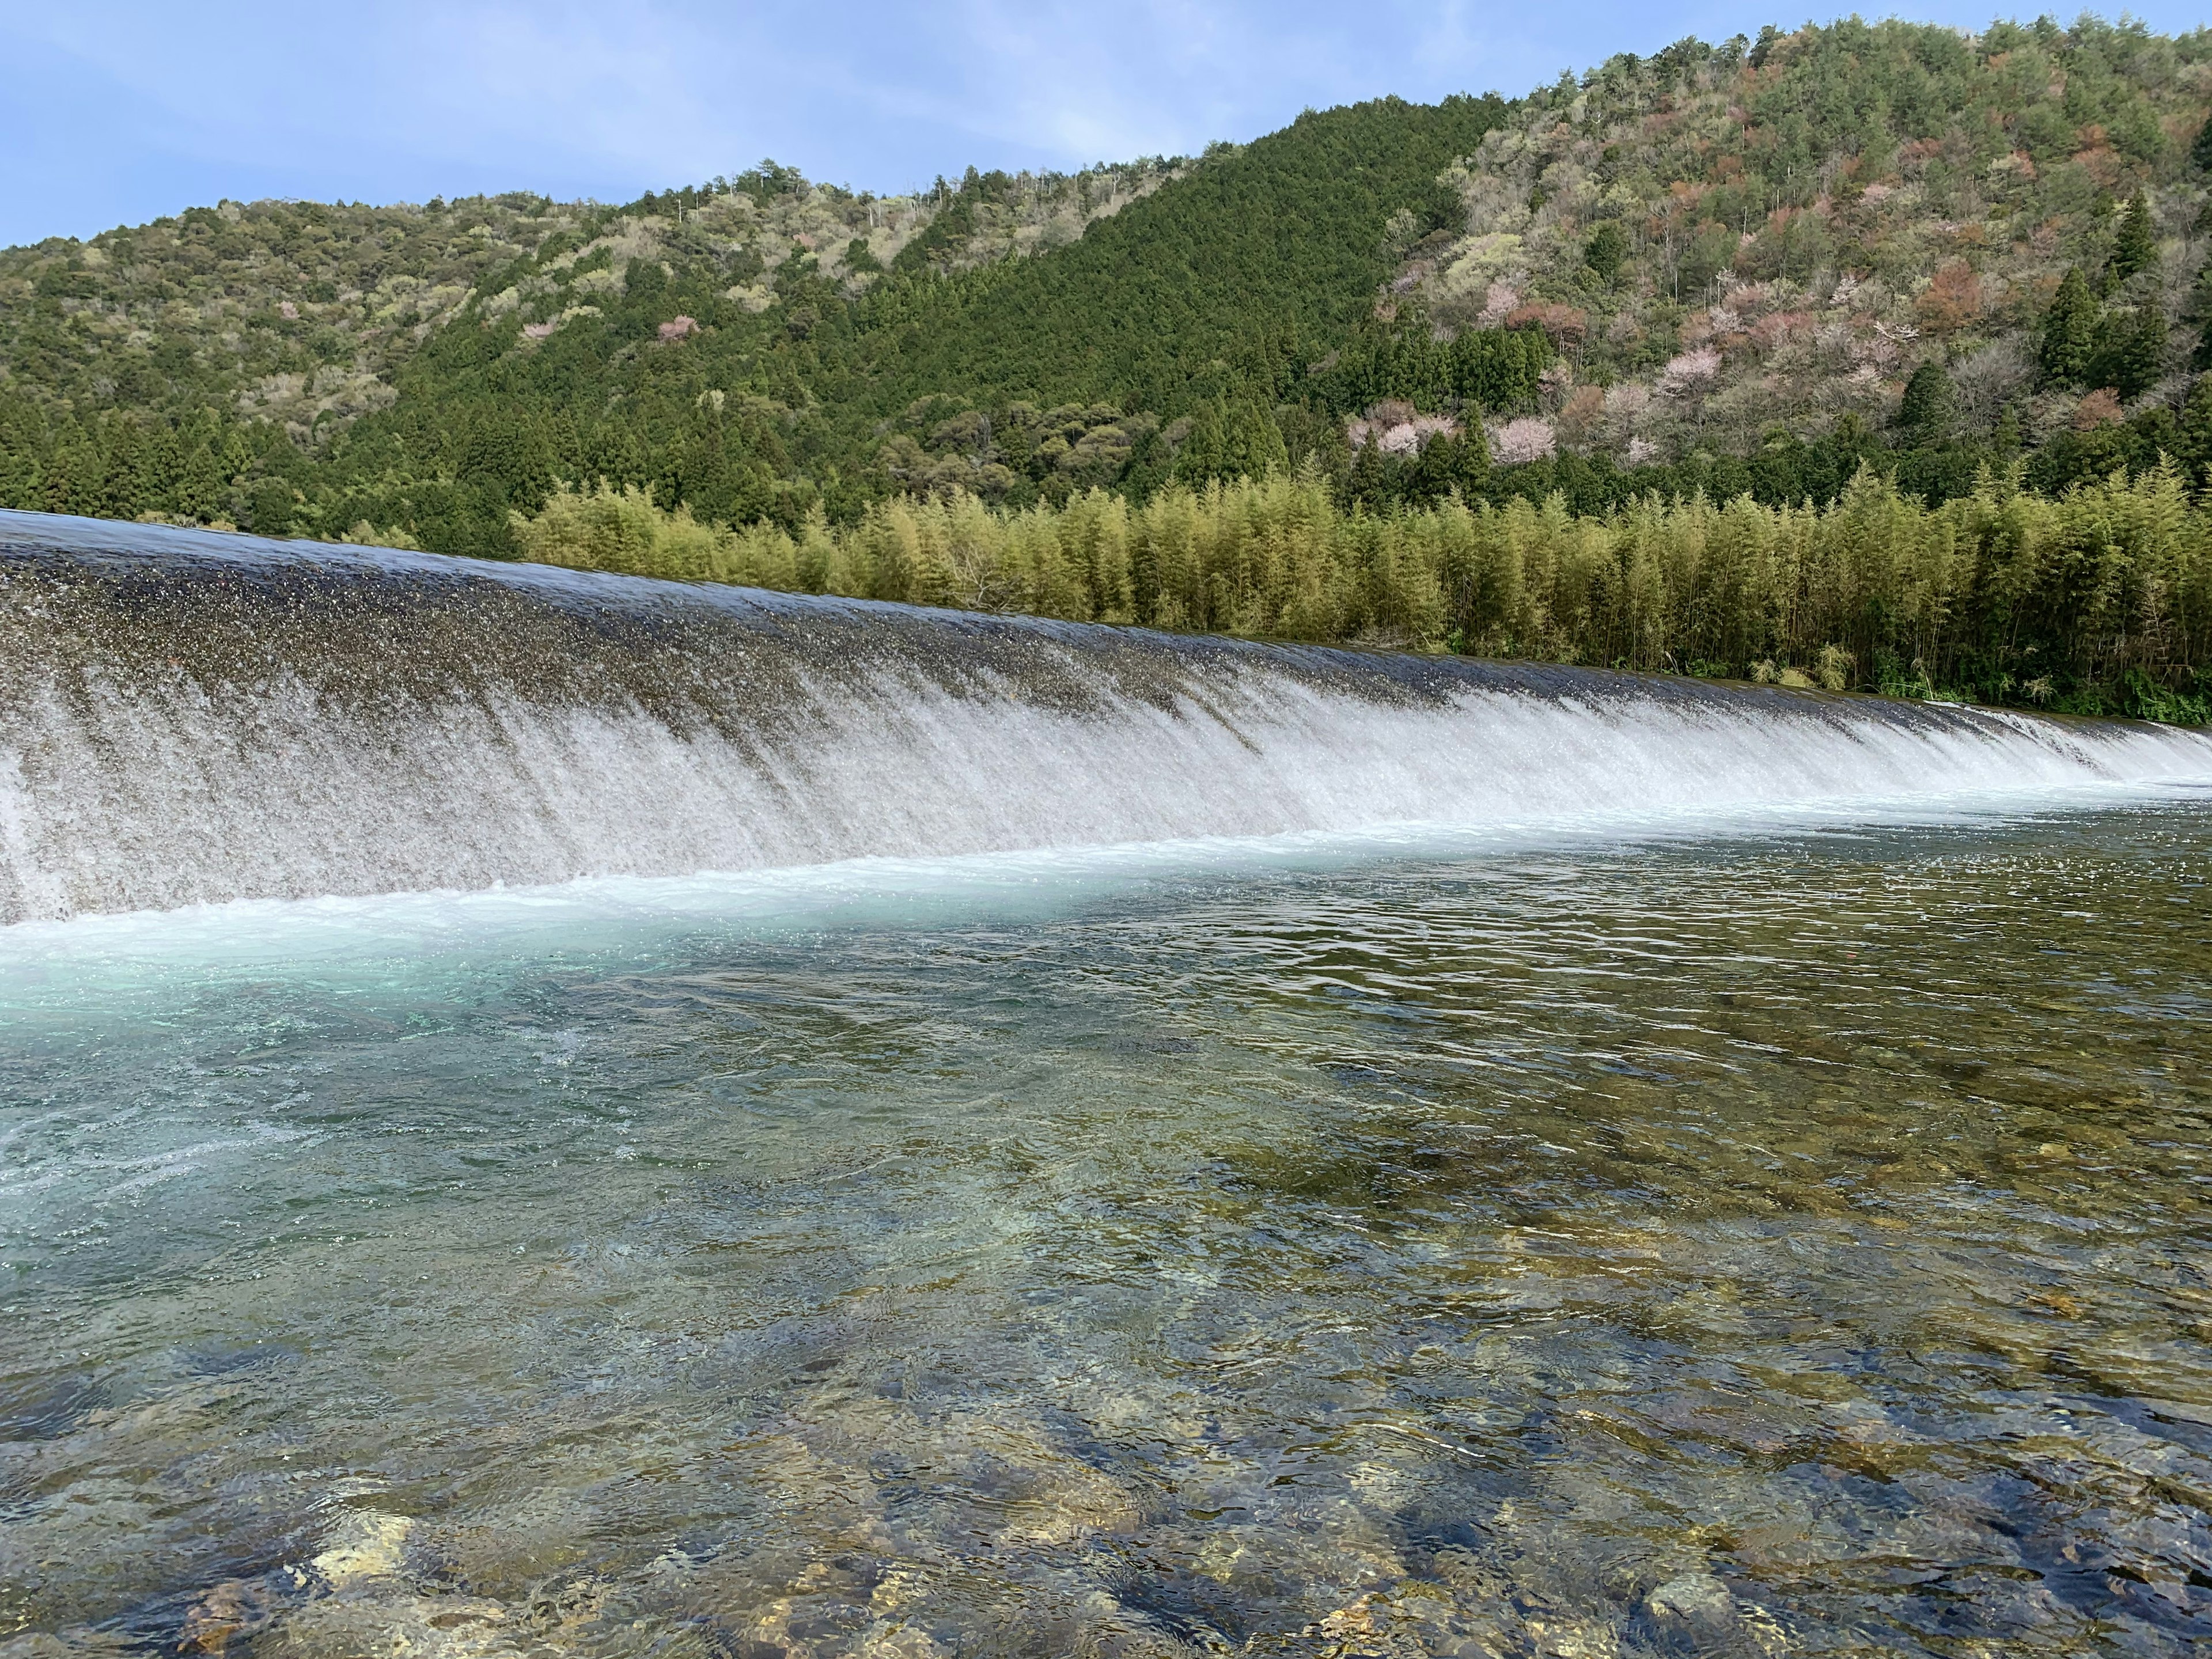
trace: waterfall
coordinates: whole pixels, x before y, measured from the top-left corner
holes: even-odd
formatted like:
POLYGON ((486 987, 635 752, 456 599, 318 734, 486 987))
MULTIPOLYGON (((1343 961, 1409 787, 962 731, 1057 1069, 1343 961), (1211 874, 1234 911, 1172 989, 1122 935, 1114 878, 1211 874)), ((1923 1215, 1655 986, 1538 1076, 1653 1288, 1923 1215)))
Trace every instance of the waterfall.
POLYGON ((1424 823, 1463 825, 1625 809, 1699 808, 2212 777, 2212 739, 2162 728, 1558 667, 1249 642, 594 574, 411 553, 0 513, 0 921, 262 897, 373 893, 809 864, 872 854, 923 855, 1424 823))

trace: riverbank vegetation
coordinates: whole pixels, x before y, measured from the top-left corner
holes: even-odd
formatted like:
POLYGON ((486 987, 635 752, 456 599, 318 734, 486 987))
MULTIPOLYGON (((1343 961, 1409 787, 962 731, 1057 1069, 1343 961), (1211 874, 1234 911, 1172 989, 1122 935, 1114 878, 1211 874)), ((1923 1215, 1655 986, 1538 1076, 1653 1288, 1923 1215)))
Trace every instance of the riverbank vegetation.
POLYGON ((642 489, 562 490, 513 531, 526 557, 578 568, 1261 637, 1465 652, 2204 723, 2207 691, 2194 666, 2212 659, 2212 516, 2170 465, 2079 488, 2056 500, 2022 489, 2018 474, 1984 474, 1972 493, 1931 507, 1869 469, 1826 507, 1649 496, 1601 515, 1571 514, 1560 499, 1347 509, 1316 472, 1166 487, 1140 504, 1103 489, 1013 511, 963 492, 878 501, 848 526, 814 514, 798 526, 715 526, 656 506, 642 489))
POLYGON ((1254 142, 1059 176, 975 172, 897 198, 817 183, 775 162, 618 206, 516 195, 397 207, 228 203, 137 228, 0 252, 0 507, 204 524, 503 559, 605 542, 599 559, 805 586, 1206 628, 1799 674, 2082 707, 2193 709, 2204 694, 2203 634, 2175 621, 2189 578, 2096 540, 2100 501, 2181 501, 2178 545, 2197 544, 2188 492, 2212 489, 2212 29, 2171 36, 2091 17, 1957 30, 1857 19, 1622 55, 1532 92, 1316 110, 1254 142), (1854 587, 1860 613, 1813 601, 1835 558, 1759 554, 1759 600, 1717 634, 1702 577, 1648 603, 1645 551, 1711 517, 1721 545, 1825 546, 1881 499, 1911 519, 1913 558, 1854 587), (1500 621, 1449 528, 1482 542, 1582 550, 1513 578, 1535 610, 1500 621), (1094 533, 1129 545, 1126 592, 1089 556, 1049 552, 1094 533), (1261 513, 1262 530, 1190 532, 1188 559, 1164 524, 1261 513), (1987 551, 2006 535, 2066 550, 2045 556, 1987 551))

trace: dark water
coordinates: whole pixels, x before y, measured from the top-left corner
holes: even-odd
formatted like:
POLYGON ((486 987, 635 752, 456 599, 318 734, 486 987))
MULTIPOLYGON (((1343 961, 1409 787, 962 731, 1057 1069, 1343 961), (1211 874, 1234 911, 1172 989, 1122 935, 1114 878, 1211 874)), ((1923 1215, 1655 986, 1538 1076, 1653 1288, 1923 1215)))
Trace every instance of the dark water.
POLYGON ((2028 820, 1297 869, 1218 870, 985 897, 653 925, 609 914, 511 935, 369 902, 313 950, 311 917, 153 921, 0 931, 0 1655, 222 1650, 234 1655, 1668 1654, 2184 1654, 2212 1638, 2211 811, 2185 801, 2028 820))

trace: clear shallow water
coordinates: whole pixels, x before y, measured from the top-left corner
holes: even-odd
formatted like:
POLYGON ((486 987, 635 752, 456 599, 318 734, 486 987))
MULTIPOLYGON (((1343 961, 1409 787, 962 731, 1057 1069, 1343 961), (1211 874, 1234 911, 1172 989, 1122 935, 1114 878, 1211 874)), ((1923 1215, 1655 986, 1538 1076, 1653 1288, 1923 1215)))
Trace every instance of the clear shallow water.
POLYGON ((2212 812, 2149 801, 2028 820, 1776 831, 1762 841, 1531 844, 1352 865, 1279 848, 1256 862, 1127 854, 712 884, 108 918, 0 935, 0 1653, 216 1650, 252 1655, 1164 1653, 2178 1653, 2212 1635, 2212 1294, 2205 1222, 2212 1089, 2212 812))

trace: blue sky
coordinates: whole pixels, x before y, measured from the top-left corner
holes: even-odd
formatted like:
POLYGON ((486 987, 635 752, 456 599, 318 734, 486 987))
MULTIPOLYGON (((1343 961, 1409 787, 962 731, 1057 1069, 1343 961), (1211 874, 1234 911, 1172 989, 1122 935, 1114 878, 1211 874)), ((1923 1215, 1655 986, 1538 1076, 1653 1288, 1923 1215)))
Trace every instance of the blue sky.
MULTIPOLYGON (((1648 52, 1689 33, 1716 40, 1789 16, 1717 4, 1632 5, 1583 0, 1525 7, 1448 0, 1176 3, 1175 0, 960 0, 938 4, 623 0, 356 0, 345 6, 252 0, 0 0, 0 246, 135 223, 197 204, 278 196, 388 201, 516 188, 615 201, 776 157, 815 178, 890 193, 975 166, 1061 167, 1257 137, 1312 106, 1394 93, 1425 100, 1457 90, 1516 93, 1624 49, 1648 52)), ((1991 12, 1936 0, 1901 15, 1974 26, 1991 12)), ((2197 27, 2203 13, 2157 3, 2136 13, 2162 31, 2197 27)))

